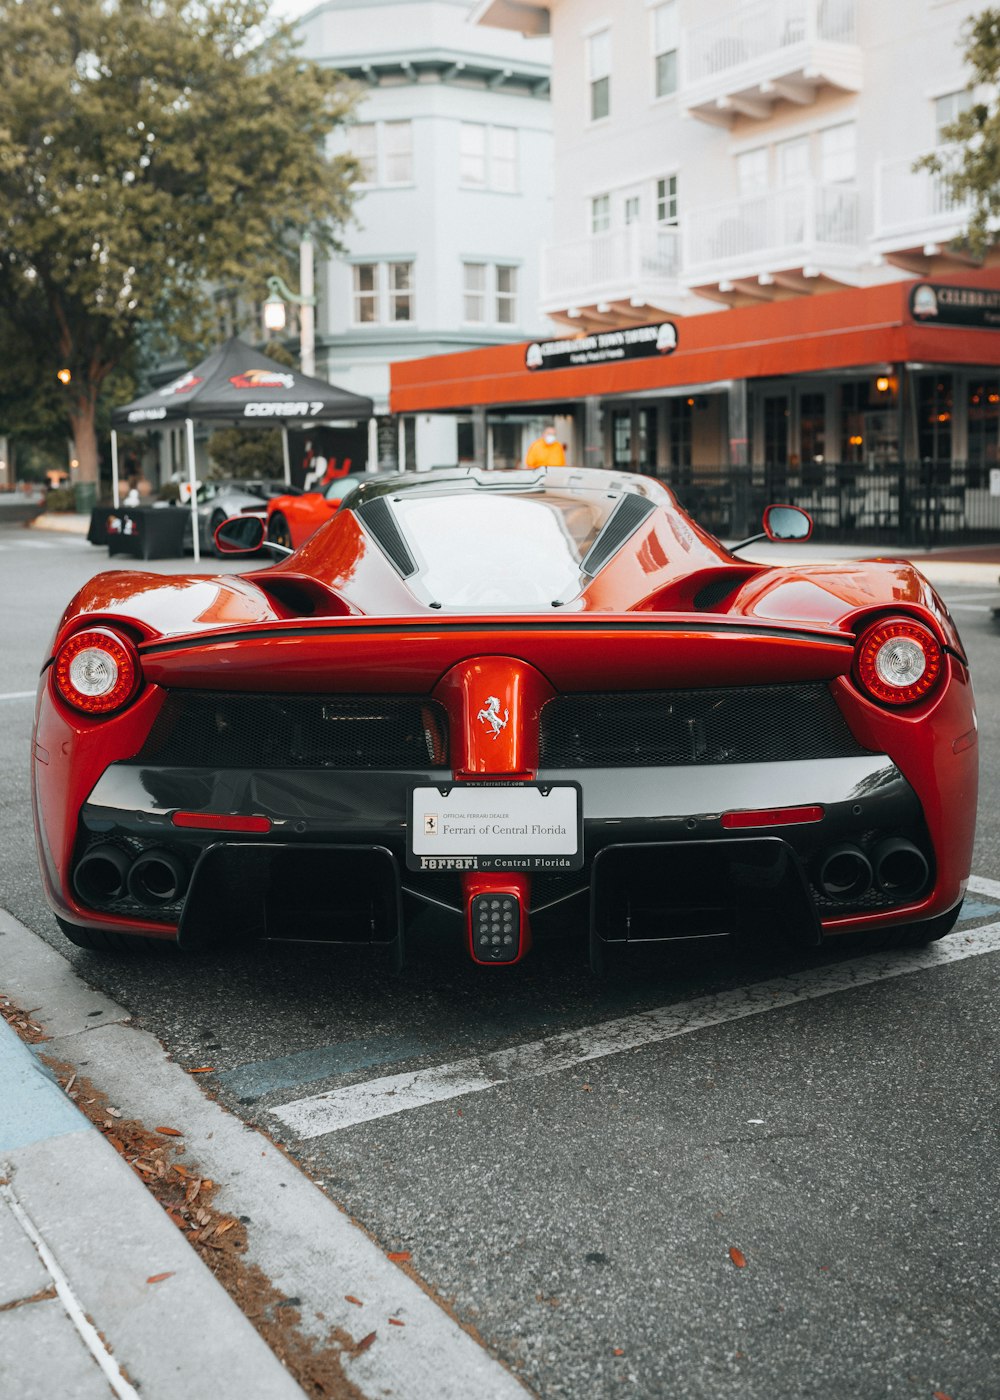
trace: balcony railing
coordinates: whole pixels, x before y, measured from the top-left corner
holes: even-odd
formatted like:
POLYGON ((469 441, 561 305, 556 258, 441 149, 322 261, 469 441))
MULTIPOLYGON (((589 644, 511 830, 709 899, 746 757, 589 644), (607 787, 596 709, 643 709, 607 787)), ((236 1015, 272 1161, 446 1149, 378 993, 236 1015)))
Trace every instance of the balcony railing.
POLYGON ((815 101, 824 89, 859 91, 863 76, 862 53, 858 41, 858 0, 757 0, 686 31, 681 49, 680 102, 691 115, 712 123, 729 126, 738 114, 755 120, 769 117, 776 102, 784 100, 800 105, 815 101))
POLYGON ((846 184, 804 184, 692 211, 684 220, 684 282, 694 285, 700 277, 746 276, 802 266, 821 256, 833 256, 839 265, 861 259, 858 190, 846 184))
POLYGON ((676 288, 680 262, 680 243, 678 229, 672 226, 653 226, 634 223, 627 227, 598 234, 568 243, 549 245, 543 251, 542 296, 544 309, 551 310, 567 306, 614 300, 652 293, 671 284, 676 288))
MULTIPOLYGON (((882 162, 876 167, 874 239, 878 242, 887 241, 920 244, 957 233, 970 209, 969 200, 956 200, 949 191, 944 174, 938 174, 925 170, 914 171, 913 166, 918 155, 898 160, 882 162)), ((939 156, 945 173, 957 168, 961 158, 961 147, 945 145, 919 154, 939 156)))
POLYGON ((686 30, 684 48, 685 82, 693 84, 720 77, 734 70, 801 45, 824 43, 854 45, 858 43, 857 0, 784 0, 783 4, 769 0, 759 0, 756 4, 742 6, 735 12, 686 30))

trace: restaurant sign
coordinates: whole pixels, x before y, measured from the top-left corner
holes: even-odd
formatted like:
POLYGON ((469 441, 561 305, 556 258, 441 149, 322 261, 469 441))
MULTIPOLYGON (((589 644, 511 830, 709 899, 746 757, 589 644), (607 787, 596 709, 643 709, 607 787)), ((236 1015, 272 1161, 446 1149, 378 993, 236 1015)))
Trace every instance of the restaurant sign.
POLYGON ((676 324, 666 321, 653 324, 606 331, 573 338, 565 338, 528 344, 525 354, 526 369, 544 370, 600 364, 660 355, 669 355, 677 348, 678 338, 676 324))
POLYGON ((920 323, 1000 329, 1000 289, 993 289, 923 283, 917 284, 910 293, 910 313, 920 323))

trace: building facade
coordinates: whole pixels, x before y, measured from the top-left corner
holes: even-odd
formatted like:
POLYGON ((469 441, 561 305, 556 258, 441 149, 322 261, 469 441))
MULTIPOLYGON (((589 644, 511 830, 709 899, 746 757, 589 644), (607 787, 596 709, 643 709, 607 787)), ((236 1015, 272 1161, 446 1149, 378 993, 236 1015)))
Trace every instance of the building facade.
POLYGON ((360 161, 362 177, 352 221, 344 233, 345 250, 318 269, 317 372, 344 388, 373 398, 381 422, 368 459, 424 467, 457 461, 462 427, 454 416, 412 415, 403 424, 388 420, 389 362, 483 345, 516 342, 554 328, 540 311, 540 249, 550 236, 552 156, 548 42, 471 23, 473 0, 325 0, 296 25, 306 57, 335 67, 357 83, 361 92, 354 123, 336 138, 335 151, 349 150, 360 161))
MULTIPOLYGON (((941 179, 913 166, 927 152, 954 161, 942 131, 973 97, 961 50, 968 9, 960 0, 915 0, 904 6, 833 0, 481 0, 477 23, 550 38, 553 55, 554 205, 552 238, 543 252, 540 308, 568 336, 601 337, 669 321, 678 328, 677 352, 631 368, 596 355, 588 368, 506 378, 507 396, 465 394, 470 411, 484 410, 483 445, 520 393, 560 418, 571 459, 641 469, 678 481, 724 479, 750 471, 792 491, 808 476, 812 494, 881 500, 880 508, 838 510, 842 524, 897 520, 901 487, 871 484, 890 469, 952 479, 977 493, 976 529, 1000 528, 999 499, 983 502, 1000 462, 1000 339, 987 304, 1000 283, 995 252, 978 261, 955 245, 968 213, 950 198, 941 179), (984 300, 977 336, 962 337, 949 317, 949 287, 984 300), (918 282, 944 290, 940 317, 914 314, 909 297, 918 282), (886 293, 893 336, 880 335, 865 314, 866 297, 886 293), (715 358, 689 359, 691 340, 716 346, 715 358), (827 343, 799 355, 821 324, 827 343)), ((471 384, 495 384, 497 375, 478 357, 452 370, 471 384)), ((409 379, 395 406, 442 402, 446 388, 415 390, 409 379)))

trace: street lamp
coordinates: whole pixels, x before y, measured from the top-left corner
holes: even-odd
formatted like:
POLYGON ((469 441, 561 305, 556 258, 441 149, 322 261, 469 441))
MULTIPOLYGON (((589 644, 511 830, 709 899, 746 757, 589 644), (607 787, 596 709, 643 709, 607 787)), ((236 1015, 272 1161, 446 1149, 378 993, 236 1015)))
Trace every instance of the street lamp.
POLYGON ((263 317, 265 329, 270 332, 280 332, 286 328, 286 303, 291 302, 300 306, 300 360, 303 374, 312 377, 315 373, 315 308, 317 301, 314 291, 313 245, 310 238, 304 237, 300 243, 300 293, 293 292, 278 274, 267 278, 269 295, 263 305, 263 317))

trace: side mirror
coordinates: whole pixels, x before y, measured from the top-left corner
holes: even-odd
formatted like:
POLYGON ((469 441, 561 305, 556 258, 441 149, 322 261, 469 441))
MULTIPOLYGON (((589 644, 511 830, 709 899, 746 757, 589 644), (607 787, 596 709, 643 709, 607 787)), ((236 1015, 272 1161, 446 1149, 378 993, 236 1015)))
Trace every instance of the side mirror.
POLYGON ((768 505, 763 514, 763 527, 768 539, 774 541, 804 540, 810 538, 813 528, 813 522, 809 514, 800 508, 788 505, 768 505))
POLYGON ((238 554, 249 554, 258 551, 264 542, 265 532, 264 521, 257 515, 241 515, 227 518, 216 529, 213 536, 221 553, 238 554))

